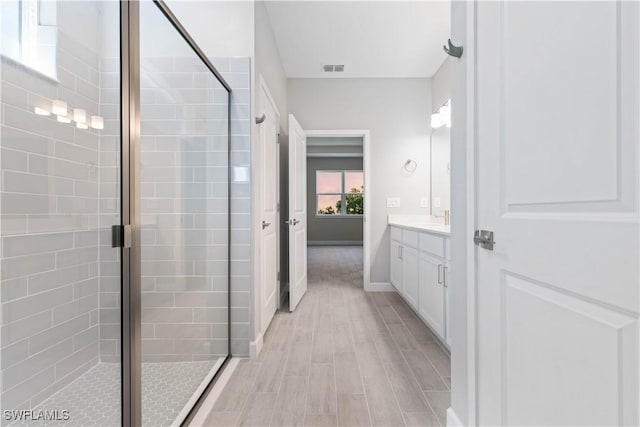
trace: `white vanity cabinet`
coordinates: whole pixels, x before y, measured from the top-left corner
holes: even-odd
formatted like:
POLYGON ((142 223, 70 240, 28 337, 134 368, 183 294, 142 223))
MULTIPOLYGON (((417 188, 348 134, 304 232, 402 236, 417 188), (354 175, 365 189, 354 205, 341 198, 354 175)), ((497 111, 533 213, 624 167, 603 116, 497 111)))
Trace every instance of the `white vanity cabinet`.
POLYGON ((449 238, 446 234, 406 228, 391 225, 391 282, 403 298, 415 311, 420 317, 445 344, 450 345, 450 338, 448 333, 449 313, 449 294, 448 290, 449 268, 449 238))

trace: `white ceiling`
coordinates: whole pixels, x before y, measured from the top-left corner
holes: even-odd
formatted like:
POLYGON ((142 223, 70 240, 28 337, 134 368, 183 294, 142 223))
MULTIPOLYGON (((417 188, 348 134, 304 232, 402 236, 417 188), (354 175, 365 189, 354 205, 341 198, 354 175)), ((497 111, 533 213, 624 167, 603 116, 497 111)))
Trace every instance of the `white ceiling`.
POLYGON ((442 48, 449 36, 450 20, 450 2, 444 1, 265 1, 266 7, 287 77, 326 77, 391 78, 431 77, 446 58, 442 48), (345 64, 345 73, 324 73, 321 69, 322 64, 345 64))

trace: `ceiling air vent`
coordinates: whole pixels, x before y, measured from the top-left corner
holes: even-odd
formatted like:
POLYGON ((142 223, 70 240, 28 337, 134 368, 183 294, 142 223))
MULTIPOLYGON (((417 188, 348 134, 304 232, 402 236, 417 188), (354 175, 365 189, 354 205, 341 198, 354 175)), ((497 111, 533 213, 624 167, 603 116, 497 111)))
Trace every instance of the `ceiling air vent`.
POLYGON ((342 64, 343 65, 334 65, 334 71, 337 72, 344 72, 344 67, 346 67, 342 64))
POLYGON ((323 67, 322 68, 324 72, 333 72, 334 70, 334 65, 323 65, 323 67))

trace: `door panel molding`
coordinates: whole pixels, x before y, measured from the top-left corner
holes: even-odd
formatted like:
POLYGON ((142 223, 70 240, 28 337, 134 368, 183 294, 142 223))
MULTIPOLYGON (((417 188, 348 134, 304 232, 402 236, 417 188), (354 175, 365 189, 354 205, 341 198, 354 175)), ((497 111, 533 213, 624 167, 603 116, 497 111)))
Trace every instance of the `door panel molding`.
POLYGON ((637 83, 632 76, 638 73, 638 51, 629 42, 639 23, 633 18, 635 5, 619 1, 556 4, 553 16, 545 14, 545 31, 519 32, 509 30, 532 20, 541 19, 541 8, 537 8, 534 2, 500 2, 499 82, 501 151, 500 164, 502 175, 501 206, 504 212, 626 212, 636 210, 638 185, 634 175, 638 121, 637 83), (560 22, 575 15, 594 20, 593 26, 615 27, 608 40, 601 40, 602 33, 585 29, 581 34, 569 33, 564 26, 546 22, 550 19, 560 22), (579 147, 589 138, 599 141, 601 153, 583 152, 579 147), (570 101, 578 97, 583 97, 584 114, 572 114, 570 101), (570 161, 582 172, 564 175, 562 164, 570 161), (556 63, 557 67, 535 67, 542 55, 546 61, 556 63), (531 173, 540 175, 535 186, 526 183, 531 173), (547 108, 530 108, 532 102, 524 102, 525 97, 529 100, 534 97, 533 104, 544 104, 547 108), (585 84, 598 79, 611 79, 609 84, 585 84), (557 44, 557 49, 543 49, 551 40, 557 44), (602 23, 602 19, 612 19, 610 24, 602 23), (636 119, 622 120, 622 116, 636 119), (536 85, 535 79, 545 84, 536 85), (513 154, 517 149, 522 155, 513 154), (585 9, 582 14, 576 8, 585 9), (605 88, 613 88, 613 94, 605 88))
POLYGON ((501 274, 500 309, 502 425, 596 424, 601 425, 627 425, 638 416, 634 398, 638 385, 638 369, 632 359, 625 358, 622 349, 637 348, 638 315, 564 292, 560 288, 503 270, 501 274), (544 401, 562 401, 564 413, 560 414, 552 408, 532 405, 530 393, 558 394, 557 399, 551 398, 544 401), (558 376, 568 377, 561 383, 566 389, 549 388, 558 376), (528 352, 522 345, 523 336, 528 338, 527 347, 538 347, 536 352, 528 352), (583 376, 585 364, 591 365, 590 376, 583 376), (601 346, 603 340, 612 343, 609 347, 601 346), (540 369, 527 369, 534 364, 540 365, 540 369), (568 395, 581 397, 574 399, 565 399, 568 395), (571 326, 571 335, 563 326, 571 326), (547 347, 541 352, 540 347, 547 347))

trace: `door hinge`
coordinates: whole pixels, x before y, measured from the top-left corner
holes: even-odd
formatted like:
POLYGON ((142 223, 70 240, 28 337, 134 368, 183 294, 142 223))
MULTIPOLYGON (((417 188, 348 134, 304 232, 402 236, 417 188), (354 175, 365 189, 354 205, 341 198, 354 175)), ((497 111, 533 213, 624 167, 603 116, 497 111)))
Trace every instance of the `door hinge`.
POLYGON ((277 212, 280 212, 280 203, 277 203, 277 212))
POLYGON ((112 225, 112 247, 131 248, 131 239, 132 235, 131 230, 131 225, 112 225))
POLYGON ((277 275, 277 279, 279 282, 281 275, 280 277, 280 273, 278 270, 277 275))

